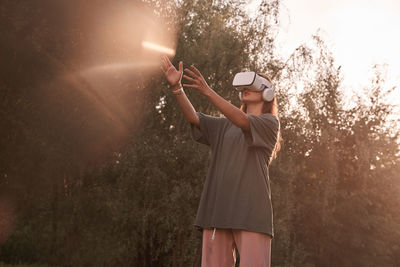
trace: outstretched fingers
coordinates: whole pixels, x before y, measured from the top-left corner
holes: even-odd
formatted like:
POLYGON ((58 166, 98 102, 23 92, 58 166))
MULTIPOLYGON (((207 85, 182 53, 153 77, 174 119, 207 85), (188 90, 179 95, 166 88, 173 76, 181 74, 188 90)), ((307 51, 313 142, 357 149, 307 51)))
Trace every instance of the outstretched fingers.
POLYGON ((179 72, 182 73, 183 73, 183 63, 181 60, 179 63, 179 72))
POLYGON ((163 59, 164 61, 167 67, 173 66, 172 65, 172 64, 168 57, 165 55, 164 54, 163 59))
POLYGON ((161 61, 162 65, 161 63, 161 68, 164 73, 168 70, 169 66, 165 58, 165 56, 162 56, 161 59, 162 63, 161 61))
POLYGON ((191 65, 191 67, 196 74, 198 76, 202 77, 202 75, 198 69, 193 65, 191 65))
POLYGON ((196 81, 196 80, 186 75, 183 75, 183 78, 191 82, 195 83, 196 81))
POLYGON ((186 72, 191 76, 195 78, 196 78, 199 76, 197 75, 192 71, 186 68, 185 71, 186 72))

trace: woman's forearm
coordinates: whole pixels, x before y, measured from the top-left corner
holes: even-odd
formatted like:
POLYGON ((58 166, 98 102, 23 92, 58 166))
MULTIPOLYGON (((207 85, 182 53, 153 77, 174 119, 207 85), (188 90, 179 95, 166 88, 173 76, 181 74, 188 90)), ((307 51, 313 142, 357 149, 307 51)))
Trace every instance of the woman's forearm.
POLYGON ((245 113, 235 106, 216 93, 214 90, 210 89, 205 95, 209 100, 211 102, 234 124, 240 128, 246 131, 250 131, 250 124, 249 119, 246 113, 245 113))
POLYGON ((193 84, 184 84, 185 87, 197 89, 200 93, 204 95, 234 124, 242 129, 246 131, 250 131, 250 122, 247 114, 242 111, 227 101, 210 88, 202 75, 198 69, 194 65, 190 65, 192 70, 186 68, 185 71, 188 75, 184 75, 182 77, 193 84))
MULTIPOLYGON (((193 124, 198 127, 199 127, 200 123, 198 115, 197 116, 196 111, 190 101, 187 97, 184 91, 182 91, 182 92, 176 95, 176 98, 179 106, 182 111, 184 116, 188 122, 193 124)), ((179 85, 173 87, 174 91, 178 90, 183 87, 179 83, 179 85)))

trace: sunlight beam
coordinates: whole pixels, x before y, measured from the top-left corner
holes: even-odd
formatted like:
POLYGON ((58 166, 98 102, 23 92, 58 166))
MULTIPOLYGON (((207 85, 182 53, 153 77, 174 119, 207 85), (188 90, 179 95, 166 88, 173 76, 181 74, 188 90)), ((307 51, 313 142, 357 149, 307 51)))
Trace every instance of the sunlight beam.
POLYGON ((175 51, 173 49, 163 46, 146 41, 143 41, 142 44, 143 47, 148 49, 163 53, 167 54, 172 56, 175 55, 175 51))

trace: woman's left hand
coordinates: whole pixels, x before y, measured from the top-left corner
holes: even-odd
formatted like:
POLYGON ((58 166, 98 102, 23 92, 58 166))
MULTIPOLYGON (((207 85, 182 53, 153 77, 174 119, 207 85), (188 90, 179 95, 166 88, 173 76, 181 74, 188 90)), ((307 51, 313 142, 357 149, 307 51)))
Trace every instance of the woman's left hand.
POLYGON ((198 90, 201 94, 205 95, 209 94, 212 90, 208 85, 204 78, 198 69, 193 65, 191 65, 192 70, 190 70, 186 68, 185 71, 190 76, 184 75, 183 74, 183 78, 190 82, 192 82, 192 84, 183 84, 184 87, 194 88, 198 90))

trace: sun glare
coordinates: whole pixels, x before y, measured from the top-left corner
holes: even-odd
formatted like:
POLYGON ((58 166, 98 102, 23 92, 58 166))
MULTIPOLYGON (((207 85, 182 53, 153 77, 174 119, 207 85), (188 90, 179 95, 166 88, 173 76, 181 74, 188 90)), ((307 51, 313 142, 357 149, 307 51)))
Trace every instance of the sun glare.
POLYGON ((175 51, 173 49, 165 47, 165 46, 160 45, 152 43, 147 41, 143 41, 142 43, 142 47, 162 53, 164 53, 171 56, 175 55, 175 51))
POLYGON ((381 64, 387 62, 396 68, 400 58, 396 48, 400 45, 400 39, 397 32, 398 28, 394 25, 399 24, 398 20, 392 12, 374 5, 362 4, 357 5, 344 6, 341 8, 337 9, 333 16, 334 21, 336 21, 336 29, 332 35, 337 44, 337 49, 339 60, 343 60, 352 70, 355 80, 362 80, 362 77, 373 64, 377 63, 381 64))
MULTIPOLYGON (((398 32, 400 25, 400 5, 398 1, 388 0, 372 0, 368 1, 354 0, 325 1, 313 0, 298 1, 294 0, 283 0, 284 8, 280 17, 280 27, 281 31, 277 39, 283 55, 287 58, 300 44, 305 43, 320 29, 320 33, 332 52, 335 59, 336 64, 341 66, 343 77, 342 87, 352 95, 352 91, 361 93, 361 89, 370 86, 370 79, 374 76, 373 65, 386 65, 386 85, 388 89, 400 83, 400 54, 397 49, 400 45, 400 36, 398 32)), ((388 101, 392 104, 400 106, 400 89, 395 89, 388 101)), ((259 0, 252 0, 258 4, 259 0)))

